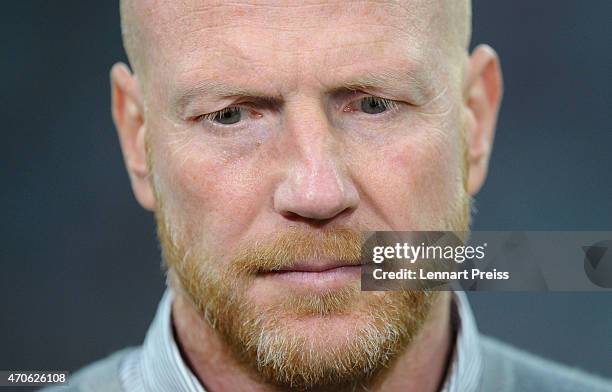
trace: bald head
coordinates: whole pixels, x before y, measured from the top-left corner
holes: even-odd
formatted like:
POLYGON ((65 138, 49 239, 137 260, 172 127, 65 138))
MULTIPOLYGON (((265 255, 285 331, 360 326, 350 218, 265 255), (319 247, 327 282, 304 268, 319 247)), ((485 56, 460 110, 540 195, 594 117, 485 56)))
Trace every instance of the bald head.
MULTIPOLYGON (((124 47, 132 67, 137 73, 141 73, 147 61, 147 57, 157 52, 156 43, 165 40, 161 32, 174 30, 173 24, 182 24, 187 20, 195 27, 195 20, 200 19, 202 26, 209 26, 220 20, 225 24, 233 24, 232 19, 237 24, 249 25, 264 21, 272 29, 276 18, 282 15, 256 16, 258 9, 265 13, 269 11, 269 7, 256 1, 246 3, 242 6, 233 1, 230 6, 224 6, 222 1, 210 1, 192 0, 178 3, 158 0, 144 2, 140 0, 120 0, 121 25, 124 47)), ((422 34, 439 36, 446 49, 461 55, 466 53, 471 37, 471 0, 403 0, 399 1, 389 1, 386 6, 376 2, 370 5, 368 1, 361 2, 363 13, 371 13, 374 21, 382 24, 386 23, 384 12, 385 9, 396 15, 406 15, 403 25, 399 22, 397 29, 410 32, 416 30, 422 34), (372 8, 379 9, 372 12, 372 8)), ((335 4, 331 1, 319 6, 320 21, 332 24, 336 23, 335 14, 346 8, 343 3, 335 4)), ((304 7, 304 1, 286 1, 286 10, 305 8, 310 15, 318 15, 311 12, 314 7, 304 7)), ((294 26, 298 28, 303 21, 297 18, 294 26)), ((277 12, 269 14, 279 14, 283 7, 273 7, 277 12)), ((351 12, 359 8, 352 5, 351 12)))

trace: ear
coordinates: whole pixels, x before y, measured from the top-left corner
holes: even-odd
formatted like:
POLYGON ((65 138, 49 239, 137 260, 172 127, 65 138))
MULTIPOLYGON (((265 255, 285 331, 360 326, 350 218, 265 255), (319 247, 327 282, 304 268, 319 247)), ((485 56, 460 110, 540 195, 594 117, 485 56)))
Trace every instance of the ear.
POLYGON ((464 87, 464 94, 466 114, 466 118, 468 179, 468 193, 473 196, 480 190, 486 178, 495 132, 496 125, 503 92, 502 74, 499 59, 495 51, 487 45, 481 45, 476 47, 468 61, 464 87))
POLYGON ((149 179, 149 169, 147 163, 145 140, 146 129, 144 121, 144 107, 137 79, 130 71, 127 65, 120 63, 116 63, 111 70, 112 108, 112 115, 118 134, 124 160, 134 194, 140 205, 147 210, 153 210, 155 203, 155 199, 152 184, 149 179))

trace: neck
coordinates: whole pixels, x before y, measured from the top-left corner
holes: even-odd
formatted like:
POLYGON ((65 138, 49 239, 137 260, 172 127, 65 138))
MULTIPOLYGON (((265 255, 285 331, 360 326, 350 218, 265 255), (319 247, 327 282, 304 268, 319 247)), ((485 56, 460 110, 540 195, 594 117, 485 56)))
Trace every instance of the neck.
MULTIPOLYGON (((208 391, 245 390, 257 392, 276 391, 275 387, 262 382, 234 358, 229 349, 218 335, 200 315, 189 300, 181 290, 175 290, 175 296, 172 308, 172 316, 176 339, 184 360, 208 391)), ((370 385, 364 386, 365 391, 414 391, 433 392, 438 391, 444 380, 447 364, 452 351, 452 333, 450 323, 450 293, 440 291, 438 299, 422 328, 410 345, 391 365, 372 380, 370 385)))

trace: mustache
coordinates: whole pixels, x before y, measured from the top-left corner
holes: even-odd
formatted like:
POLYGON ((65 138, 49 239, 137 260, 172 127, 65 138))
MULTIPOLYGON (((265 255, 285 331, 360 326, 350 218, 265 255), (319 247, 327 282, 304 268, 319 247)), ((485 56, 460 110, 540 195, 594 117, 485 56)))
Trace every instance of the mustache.
POLYGON ((291 229, 275 235, 272 239, 256 242, 252 245, 239 251, 236 257, 231 264, 234 273, 253 274, 277 271, 283 269, 288 269, 297 264, 313 261, 331 261, 341 263, 345 265, 361 265, 362 246, 366 237, 362 232, 347 228, 334 228, 320 231, 316 231, 301 229, 291 229))

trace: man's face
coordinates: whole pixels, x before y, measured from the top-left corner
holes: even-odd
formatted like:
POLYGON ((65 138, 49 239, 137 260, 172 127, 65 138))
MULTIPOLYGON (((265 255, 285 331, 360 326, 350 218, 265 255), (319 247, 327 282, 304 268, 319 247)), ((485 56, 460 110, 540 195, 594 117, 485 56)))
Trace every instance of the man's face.
POLYGON ((258 365, 261 374, 278 383, 311 386, 337 379, 341 382, 369 374, 404 348, 426 317, 434 297, 421 293, 362 293, 358 291, 360 230, 467 230, 469 218, 469 198, 466 188, 466 150, 462 80, 466 51, 448 30, 450 11, 439 1, 379 2, 297 2, 293 5, 252 3, 224 5, 190 0, 178 3, 161 1, 134 6, 140 22, 142 64, 137 73, 143 89, 144 125, 161 242, 167 264, 176 272, 184 290, 239 356, 258 365))

